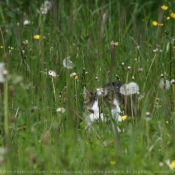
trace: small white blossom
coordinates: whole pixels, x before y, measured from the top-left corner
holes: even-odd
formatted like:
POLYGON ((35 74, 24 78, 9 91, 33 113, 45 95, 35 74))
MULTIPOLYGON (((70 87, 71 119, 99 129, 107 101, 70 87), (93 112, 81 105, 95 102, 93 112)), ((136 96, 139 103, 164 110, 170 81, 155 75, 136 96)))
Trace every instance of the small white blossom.
POLYGON ((47 9, 48 12, 52 7, 52 3, 50 1, 46 0, 44 3, 44 8, 47 9))
POLYGON ((75 77, 77 74, 74 72, 70 74, 70 77, 75 77))
POLYGON ((62 114, 66 111, 65 108, 61 107, 59 108, 58 108, 55 110, 59 113, 63 113, 62 114))
POLYGON ((73 62, 70 60, 70 56, 66 58, 63 60, 63 66, 68 69, 72 69, 74 66, 73 62))
POLYGON ((139 90, 139 86, 134 82, 130 82, 130 83, 122 85, 120 88, 120 93, 124 95, 129 95, 136 94, 139 90))
POLYGON ((31 23, 30 20, 24 20, 23 25, 26 26, 30 24, 31 23))
POLYGON ((113 46, 118 46, 118 42, 111 41, 110 45, 113 46))
POLYGON ((5 68, 5 64, 2 62, 0 62, 0 83, 3 83, 8 76, 8 72, 5 68))
POLYGON ((51 77, 56 77, 57 75, 55 71, 51 70, 49 70, 48 73, 51 77))
POLYGON ((166 90, 170 89, 170 84, 169 80, 164 80, 162 77, 159 83, 159 87, 162 89, 166 90))

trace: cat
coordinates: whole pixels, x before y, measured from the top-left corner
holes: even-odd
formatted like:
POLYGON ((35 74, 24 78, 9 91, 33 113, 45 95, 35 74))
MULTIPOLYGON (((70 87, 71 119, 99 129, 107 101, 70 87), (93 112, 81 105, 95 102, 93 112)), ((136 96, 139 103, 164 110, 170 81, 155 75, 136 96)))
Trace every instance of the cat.
POLYGON ((87 127, 92 125, 94 123, 99 123, 100 120, 104 122, 105 122, 112 119, 116 121, 117 122, 121 122, 123 121, 122 116, 123 115, 131 116, 137 118, 139 114, 139 110, 138 105, 136 99, 136 94, 139 90, 139 86, 134 82, 129 83, 127 84, 120 82, 113 82, 106 85, 101 88, 97 88, 95 92, 94 92, 89 91, 85 86, 84 89, 83 95, 84 93, 83 110, 85 115, 85 119, 86 125, 87 127), (106 110, 110 109, 111 113, 110 117, 109 117, 103 113, 104 110, 108 109, 106 110))

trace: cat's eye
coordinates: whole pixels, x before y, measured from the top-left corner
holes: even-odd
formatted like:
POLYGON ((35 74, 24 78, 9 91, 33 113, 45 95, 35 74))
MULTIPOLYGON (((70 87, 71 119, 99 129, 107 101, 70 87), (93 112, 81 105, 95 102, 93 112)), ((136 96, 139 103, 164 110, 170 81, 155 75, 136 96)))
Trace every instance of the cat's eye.
POLYGON ((89 109, 88 112, 89 110, 89 112, 94 114, 94 111, 89 109))

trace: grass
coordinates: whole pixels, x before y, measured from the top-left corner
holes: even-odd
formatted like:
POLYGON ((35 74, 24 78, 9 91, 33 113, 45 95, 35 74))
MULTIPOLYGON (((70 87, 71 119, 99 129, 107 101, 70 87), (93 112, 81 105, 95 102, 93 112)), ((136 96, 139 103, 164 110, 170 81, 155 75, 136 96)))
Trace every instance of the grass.
POLYGON ((80 174, 116 174, 120 173, 127 174, 156 174, 174 173, 175 156, 174 152, 175 140, 174 132, 175 124, 175 106, 173 102, 175 98, 174 84, 167 90, 159 88, 159 84, 162 73, 164 80, 170 80, 174 78, 174 18, 166 19, 169 14, 175 10, 171 1, 164 1, 160 4, 156 1, 121 1, 84 1, 80 0, 64 2, 52 0, 53 5, 51 10, 46 14, 38 13, 42 2, 25 2, 17 0, 13 2, 6 1, 1 2, 0 13, 1 27, 0 53, 1 59, 9 73, 10 80, 0 84, 0 114, 1 118, 0 153, 0 172, 5 173, 9 172, 18 174, 26 172, 53 174, 75 173, 80 174), (84 129, 84 118, 82 109, 83 95, 83 88, 85 84, 90 91, 107 83, 119 80, 125 82, 136 81, 140 88, 140 93, 137 98, 141 112, 140 120, 136 125, 129 117, 119 125, 126 131, 118 134, 115 127, 112 127, 111 123, 102 123, 94 128, 91 137, 84 129), (62 63, 64 59, 69 57, 75 66, 71 69, 65 68, 62 63), (51 78, 48 74, 49 69, 55 71, 58 76, 51 78), (152 26, 153 19, 159 21, 164 26, 152 26), (168 11, 161 10, 161 5, 168 5, 168 11), (32 23, 24 27, 23 23, 27 19, 32 23), (118 42, 118 46, 110 45, 111 41, 118 42), (69 77, 74 71, 78 77, 69 77), (39 39, 34 39, 34 35, 40 35, 39 39))

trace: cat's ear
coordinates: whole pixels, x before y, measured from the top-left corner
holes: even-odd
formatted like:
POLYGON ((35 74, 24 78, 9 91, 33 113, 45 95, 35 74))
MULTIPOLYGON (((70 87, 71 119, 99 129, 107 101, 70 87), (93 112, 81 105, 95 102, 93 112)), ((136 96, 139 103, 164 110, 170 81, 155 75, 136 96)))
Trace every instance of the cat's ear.
POLYGON ((86 87, 84 87, 83 92, 83 94, 84 100, 88 100, 89 101, 92 95, 92 91, 91 93, 89 90, 88 91, 86 87))

